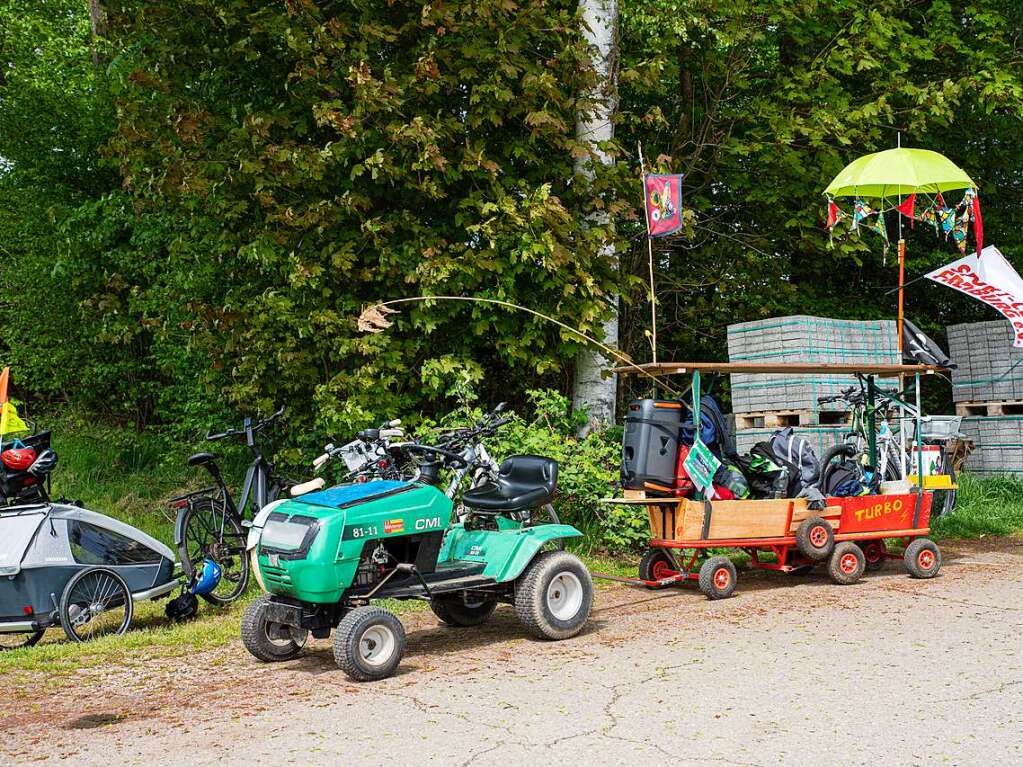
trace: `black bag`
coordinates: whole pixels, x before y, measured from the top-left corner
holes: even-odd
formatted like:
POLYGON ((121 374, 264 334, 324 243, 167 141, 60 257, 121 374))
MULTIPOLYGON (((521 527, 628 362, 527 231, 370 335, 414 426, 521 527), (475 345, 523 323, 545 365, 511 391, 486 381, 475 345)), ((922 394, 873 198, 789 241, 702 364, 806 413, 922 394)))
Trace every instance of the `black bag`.
POLYGON ((735 461, 747 479, 752 497, 758 499, 767 499, 788 497, 791 471, 776 460, 769 441, 756 444, 749 454, 737 457, 735 461))

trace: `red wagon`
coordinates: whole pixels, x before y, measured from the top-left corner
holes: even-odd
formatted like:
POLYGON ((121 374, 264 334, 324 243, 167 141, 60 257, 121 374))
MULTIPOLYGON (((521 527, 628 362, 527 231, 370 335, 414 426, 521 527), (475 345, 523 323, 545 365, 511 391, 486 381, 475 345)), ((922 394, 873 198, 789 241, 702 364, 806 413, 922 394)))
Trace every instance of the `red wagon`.
MULTIPOLYGON (((734 564, 725 556, 712 556, 700 562, 708 549, 737 549, 747 552, 752 567, 797 574, 825 564, 832 579, 839 584, 854 584, 867 570, 879 568, 886 559, 902 559, 910 576, 931 579, 940 571, 941 555, 938 546, 928 538, 932 498, 921 475, 907 493, 828 498, 824 510, 810 510, 807 499, 745 500, 707 500, 667 497, 646 497, 645 491, 633 490, 631 498, 611 499, 607 503, 646 506, 651 530, 650 546, 640 561, 638 579, 611 578, 658 588, 693 580, 710 599, 727 598, 735 589, 737 574, 734 564), (889 552, 889 542, 904 546, 904 554, 889 552)), ((915 365, 881 365, 877 366, 725 363, 666 363, 640 366, 657 373, 690 373, 693 378, 693 412, 699 412, 699 372, 788 373, 858 373, 866 376, 872 394, 875 376, 915 376, 919 412, 919 376, 935 372, 937 368, 915 365)), ((649 489, 663 492, 669 488, 649 485, 649 489)), ((616 371, 623 374, 636 370, 625 368, 616 371)))
POLYGON ((853 584, 868 570, 880 567, 887 558, 902 558, 909 574, 921 578, 935 577, 941 567, 940 549, 927 537, 932 495, 925 491, 906 494, 829 498, 825 510, 810 510, 805 499, 733 501, 697 501, 681 498, 638 498, 614 500, 610 503, 647 506, 652 536, 647 551, 640 561, 638 581, 653 589, 693 580, 710 599, 728 598, 735 589, 737 574, 734 564, 725 556, 713 556, 698 564, 707 549, 737 548, 749 554, 751 567, 797 574, 807 572, 816 565, 826 565, 830 577, 838 584, 853 584), (893 541, 905 546, 904 554, 891 554, 887 542, 893 541))

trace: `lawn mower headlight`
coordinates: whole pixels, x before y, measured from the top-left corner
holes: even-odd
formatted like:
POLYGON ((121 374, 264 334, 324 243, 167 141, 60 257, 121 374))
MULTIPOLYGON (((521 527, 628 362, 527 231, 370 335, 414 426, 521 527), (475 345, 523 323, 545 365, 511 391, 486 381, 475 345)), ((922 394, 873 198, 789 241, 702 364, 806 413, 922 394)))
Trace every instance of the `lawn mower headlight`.
POLYGON ((320 528, 317 518, 301 515, 289 516, 281 512, 273 512, 267 519, 260 537, 260 552, 276 554, 283 559, 296 559, 305 557, 320 528))

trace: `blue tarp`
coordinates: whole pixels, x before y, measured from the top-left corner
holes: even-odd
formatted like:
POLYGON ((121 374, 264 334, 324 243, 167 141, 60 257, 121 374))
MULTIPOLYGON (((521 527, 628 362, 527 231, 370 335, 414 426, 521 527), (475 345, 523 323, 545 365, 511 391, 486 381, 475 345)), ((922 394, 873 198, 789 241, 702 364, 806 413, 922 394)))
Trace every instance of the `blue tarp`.
POLYGON ((369 482, 341 485, 329 489, 300 496, 297 500, 301 502, 316 505, 339 508, 348 506, 380 496, 396 492, 410 486, 409 482, 390 480, 378 480, 369 482))

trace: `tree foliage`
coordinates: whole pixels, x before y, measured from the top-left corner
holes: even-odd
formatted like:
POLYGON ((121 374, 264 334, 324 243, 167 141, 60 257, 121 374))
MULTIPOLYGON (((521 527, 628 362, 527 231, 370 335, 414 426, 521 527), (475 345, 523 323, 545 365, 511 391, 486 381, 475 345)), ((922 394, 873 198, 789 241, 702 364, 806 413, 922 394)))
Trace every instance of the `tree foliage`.
MULTIPOLYGON (((473 381, 484 399, 524 399, 529 389, 567 386, 577 342, 543 321, 490 306, 432 303, 402 310, 389 333, 367 338, 353 322, 365 303, 410 295, 470 294, 519 302, 591 332, 609 312, 607 296, 624 295, 623 344, 637 359, 647 359, 646 255, 635 144, 640 139, 651 166, 684 172, 690 236, 657 244, 661 358, 723 358, 726 323, 789 312, 860 318, 893 316, 896 271, 869 233, 829 240, 823 228, 823 186, 853 156, 902 143, 941 150, 979 180, 988 237, 1011 257, 1023 255, 1023 233, 1012 221, 1023 197, 1023 61, 1016 7, 1007 0, 854 3, 849 0, 621 0, 618 139, 602 148, 618 159, 590 183, 573 172, 573 160, 587 150, 574 134, 575 115, 594 80, 570 0, 326 1, 186 0, 176 3, 106 0, 106 37, 92 40, 86 0, 0 0, 0 349, 26 390, 110 411, 138 422, 202 426, 227 410, 265 411, 275 402, 291 403, 294 425, 338 433, 391 415, 444 410, 453 381, 473 381), (600 242, 616 236, 622 272, 599 257, 600 242)), ((986 316, 984 308, 939 287, 917 284, 909 290, 908 316, 931 331, 950 321, 986 316)), ((953 250, 920 227, 908 234, 910 278, 954 255, 953 250)))

